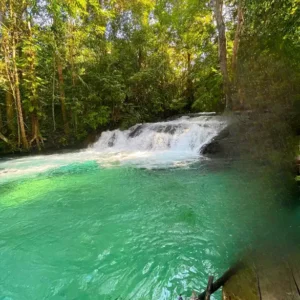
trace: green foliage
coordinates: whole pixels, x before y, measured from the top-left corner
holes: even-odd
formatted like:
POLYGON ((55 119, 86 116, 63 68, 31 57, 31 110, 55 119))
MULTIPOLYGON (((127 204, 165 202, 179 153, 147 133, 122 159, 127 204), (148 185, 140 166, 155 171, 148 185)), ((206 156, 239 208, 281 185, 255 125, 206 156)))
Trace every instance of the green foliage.
POLYGON ((89 128, 96 129, 100 126, 106 125, 109 121, 109 117, 110 113, 109 112, 109 108, 105 106, 102 106, 99 111, 94 111, 87 114, 84 120, 84 122, 89 128))
MULTIPOLYGON (((23 113, 29 139, 35 136, 32 127, 34 117, 38 119, 41 134, 54 144, 68 145, 74 141, 83 140, 88 134, 109 128, 121 127, 125 128, 137 122, 152 121, 180 113, 203 111, 220 111, 224 108, 222 86, 222 78, 219 68, 217 34, 209 1, 189 0, 184 1, 170 0, 135 0, 131 1, 119 0, 42 0, 10 0, 17 17, 17 24, 13 24, 7 1, 1 1, 0 9, 4 16, 1 39, 0 112, 2 121, 0 131, 9 137, 12 147, 18 147, 17 125, 16 118, 12 122, 16 128, 12 131, 8 126, 10 116, 6 115, 6 92, 11 92, 10 78, 6 69, 12 67, 4 58, 12 55, 4 50, 11 49, 12 35, 7 33, 17 31, 17 66, 21 81, 20 86, 23 113)), ((237 4, 242 2, 245 20, 238 59, 237 81, 234 85, 235 101, 238 108, 241 102, 245 108, 274 106, 281 99, 281 103, 290 102, 296 107, 300 102, 298 62, 300 58, 299 44, 300 18, 299 0, 262 0, 239 1, 227 0, 226 14, 228 60, 230 68, 236 28, 237 4)), ((234 71, 229 69, 232 79, 234 71)))

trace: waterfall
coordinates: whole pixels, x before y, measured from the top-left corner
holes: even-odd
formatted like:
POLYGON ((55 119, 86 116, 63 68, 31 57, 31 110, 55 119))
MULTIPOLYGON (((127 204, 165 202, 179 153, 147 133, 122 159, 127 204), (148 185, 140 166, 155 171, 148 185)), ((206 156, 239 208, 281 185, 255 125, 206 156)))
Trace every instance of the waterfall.
POLYGON ((103 132, 100 138, 92 147, 93 150, 100 152, 109 152, 113 153, 120 152, 146 152, 159 153, 157 152, 183 153, 183 152, 197 155, 202 147, 216 136, 228 124, 224 117, 218 116, 197 115, 192 117, 182 117, 176 120, 169 121, 165 122, 138 124, 124 131, 118 130, 103 132))
POLYGON ((171 121, 152 123, 138 124, 124 131, 118 130, 103 132, 99 140, 88 148, 82 151, 67 153, 47 155, 30 156, 12 160, 5 160, 0 163, 0 179, 6 178, 7 180, 18 177, 27 176, 31 174, 35 175, 54 170, 67 166, 73 166, 77 168, 78 164, 83 164, 87 162, 91 162, 97 164, 101 167, 109 167, 125 165, 131 165, 136 167, 149 168, 158 168, 179 167, 186 166, 198 160, 200 155, 200 150, 204 145, 210 141, 223 129, 227 126, 228 120, 222 116, 197 114, 192 117, 187 116, 171 121))

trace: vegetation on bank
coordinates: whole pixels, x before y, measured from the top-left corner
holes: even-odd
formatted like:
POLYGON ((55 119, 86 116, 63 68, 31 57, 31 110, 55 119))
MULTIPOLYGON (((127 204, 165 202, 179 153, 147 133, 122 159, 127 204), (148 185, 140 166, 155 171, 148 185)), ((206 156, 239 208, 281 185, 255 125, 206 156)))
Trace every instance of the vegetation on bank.
POLYGON ((225 109, 250 109, 258 111, 272 111, 272 118, 265 120, 262 116, 262 128, 268 128, 268 135, 282 146, 287 142, 281 135, 290 137, 289 133, 295 134, 299 127, 300 89, 300 0, 155 0, 0 0, 1 47, 0 54, 0 152, 6 152, 68 146, 80 143, 92 133, 106 129, 120 127, 124 128, 139 122, 152 121, 180 113, 204 111, 221 111, 225 109))

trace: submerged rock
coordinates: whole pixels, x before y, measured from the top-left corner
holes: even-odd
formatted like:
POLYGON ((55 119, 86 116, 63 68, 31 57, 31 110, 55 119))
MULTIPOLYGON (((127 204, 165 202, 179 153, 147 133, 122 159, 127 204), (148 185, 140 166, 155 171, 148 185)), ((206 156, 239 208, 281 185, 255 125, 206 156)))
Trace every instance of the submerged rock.
POLYGON ((130 130, 132 130, 129 135, 130 138, 133 138, 138 136, 142 133, 143 129, 144 128, 142 124, 139 124, 135 126, 130 130))

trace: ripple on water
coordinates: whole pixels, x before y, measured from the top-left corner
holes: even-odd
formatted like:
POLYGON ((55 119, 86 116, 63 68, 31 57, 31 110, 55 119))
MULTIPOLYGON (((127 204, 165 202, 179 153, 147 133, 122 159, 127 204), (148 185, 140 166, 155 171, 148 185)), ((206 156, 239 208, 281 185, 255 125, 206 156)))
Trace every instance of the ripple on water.
POLYGON ((187 296, 193 291, 205 288, 209 274, 219 275, 227 268, 238 252, 250 244, 256 228, 266 228, 270 221, 274 227, 274 218, 269 216, 276 211, 276 217, 283 213, 269 200, 274 198, 273 186, 260 182, 252 177, 245 179, 234 168, 211 172, 204 168, 182 169, 148 170, 125 167, 103 169, 97 164, 87 163, 83 166, 75 164, 34 177, 0 183, 0 295, 14 299, 114 299, 121 297, 126 300, 153 299, 175 299, 180 292, 187 296))

